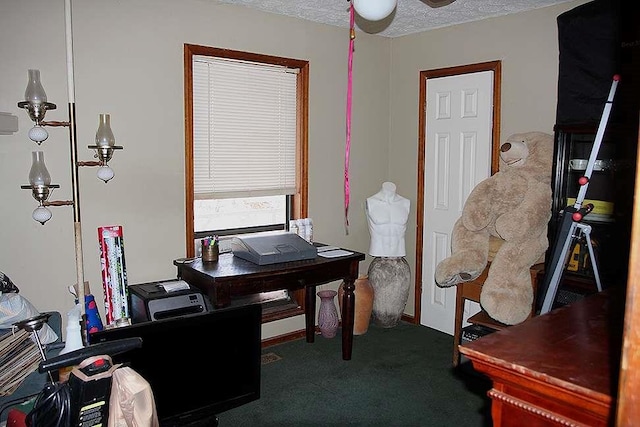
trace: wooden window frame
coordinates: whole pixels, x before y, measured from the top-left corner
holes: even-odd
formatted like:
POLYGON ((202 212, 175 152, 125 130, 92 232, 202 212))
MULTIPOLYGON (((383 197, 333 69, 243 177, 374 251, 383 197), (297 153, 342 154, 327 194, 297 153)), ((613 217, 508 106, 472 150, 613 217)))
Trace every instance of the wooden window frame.
MULTIPOLYGON (((195 248, 193 243, 195 238, 194 219, 193 118, 193 84, 192 77, 193 73, 192 62, 194 55, 218 57, 284 66, 298 69, 297 96, 297 144, 296 167, 296 193, 292 196, 291 215, 293 219, 308 217, 308 103, 309 81, 309 61, 294 59, 190 44, 184 44, 184 95, 185 117, 185 231, 186 257, 195 257, 195 248)), ((304 312, 304 290, 291 292, 301 307, 296 309, 274 314, 262 321, 268 321, 300 314, 304 312)))

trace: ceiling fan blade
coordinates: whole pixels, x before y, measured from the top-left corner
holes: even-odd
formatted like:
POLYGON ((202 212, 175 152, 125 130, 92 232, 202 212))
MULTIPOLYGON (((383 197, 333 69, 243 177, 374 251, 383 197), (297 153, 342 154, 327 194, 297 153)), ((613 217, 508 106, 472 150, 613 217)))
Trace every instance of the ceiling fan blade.
POLYGON ((424 3, 429 6, 433 8, 437 8, 442 7, 448 5, 452 3, 457 0, 420 0, 424 3))

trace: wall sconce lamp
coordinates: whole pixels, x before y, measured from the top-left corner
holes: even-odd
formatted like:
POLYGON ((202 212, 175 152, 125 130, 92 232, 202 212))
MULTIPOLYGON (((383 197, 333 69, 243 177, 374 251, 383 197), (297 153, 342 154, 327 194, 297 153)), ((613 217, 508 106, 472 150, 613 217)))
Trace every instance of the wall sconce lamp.
MULTIPOLYGON (((18 102, 18 107, 25 109, 34 123, 34 127, 30 129, 28 135, 30 139, 39 145, 49 137, 48 133, 44 126, 60 127, 71 127, 72 122, 44 121, 46 112, 57 108, 55 104, 47 102, 47 96, 41 83, 39 70, 30 69, 28 72, 29 78, 25 94, 25 101, 18 102)), ((34 210, 32 215, 33 219, 43 224, 51 218, 53 213, 46 206, 55 206, 74 205, 74 200, 58 201, 47 201, 52 191, 60 185, 51 184, 51 178, 44 162, 44 152, 35 150, 32 154, 32 165, 29 175, 29 185, 22 185, 21 189, 30 189, 35 200, 39 202, 39 206, 34 210)), ((87 147, 96 151, 95 157, 98 161, 75 161, 73 186, 77 188, 77 168, 83 166, 98 166, 97 176, 106 183, 114 177, 114 173, 108 164, 115 151, 124 147, 115 145, 115 139, 110 126, 110 114, 100 114, 99 125, 95 138, 95 144, 87 147)), ((72 140, 72 153, 76 153, 75 140, 72 140)), ((71 135, 75 134, 75 130, 71 130, 71 135)), ((74 194, 78 193, 74 189, 74 194)))

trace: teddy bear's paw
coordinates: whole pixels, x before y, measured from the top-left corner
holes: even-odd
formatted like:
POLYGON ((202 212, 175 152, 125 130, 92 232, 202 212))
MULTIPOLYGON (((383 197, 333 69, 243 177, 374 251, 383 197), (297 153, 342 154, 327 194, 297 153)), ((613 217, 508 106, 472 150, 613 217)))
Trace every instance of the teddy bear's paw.
POLYGON ((532 305, 532 296, 523 294, 512 289, 486 289, 486 282, 481 292, 480 304, 490 317, 506 325, 513 325, 521 323, 529 317, 532 305))
POLYGON ((436 268, 435 277, 436 284, 441 287, 449 287, 463 282, 467 282, 475 279, 481 275, 481 271, 467 271, 451 270, 455 266, 450 262, 446 262, 451 259, 447 259, 442 261, 436 268))
POLYGON ((459 275, 454 275, 452 276, 438 279, 436 275, 436 284, 441 287, 450 287, 462 282, 462 281, 459 275))

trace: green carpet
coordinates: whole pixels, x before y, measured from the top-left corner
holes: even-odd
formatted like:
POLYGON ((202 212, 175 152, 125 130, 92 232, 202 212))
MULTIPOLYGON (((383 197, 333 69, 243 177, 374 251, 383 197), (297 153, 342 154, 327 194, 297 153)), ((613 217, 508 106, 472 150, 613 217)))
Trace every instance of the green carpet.
POLYGON ((467 361, 454 371, 451 364, 453 340, 451 336, 425 327, 402 322, 395 327, 386 329, 372 324, 366 334, 355 337, 351 361, 342 360, 340 330, 334 338, 327 338, 317 335, 314 343, 308 343, 302 339, 263 349, 263 364, 261 368, 261 398, 255 401, 219 414, 219 427, 264 426, 292 427, 321 426, 437 426, 474 427, 490 426, 490 403, 486 395, 491 383, 472 370, 467 361))

